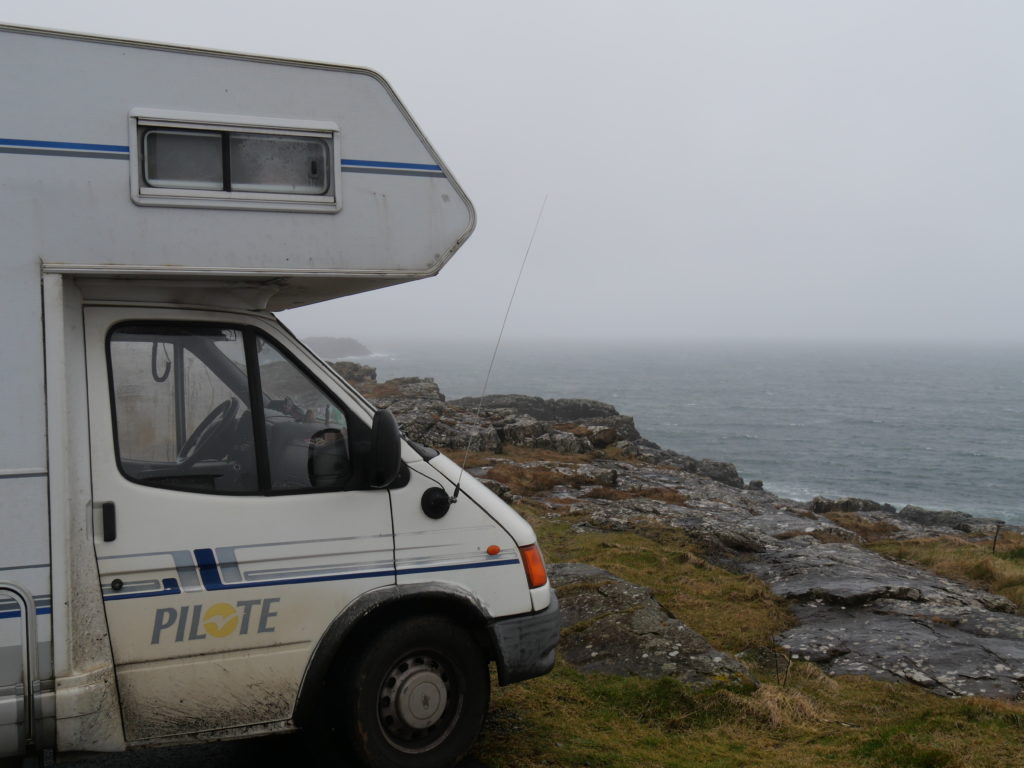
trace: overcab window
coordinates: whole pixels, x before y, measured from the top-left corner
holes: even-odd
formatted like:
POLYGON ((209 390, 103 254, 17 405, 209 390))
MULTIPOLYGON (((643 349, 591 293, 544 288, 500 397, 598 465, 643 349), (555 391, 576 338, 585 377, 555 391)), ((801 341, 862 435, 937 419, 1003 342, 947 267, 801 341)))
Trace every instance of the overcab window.
POLYGON ((317 138, 232 132, 215 132, 160 128, 146 130, 143 137, 144 181, 146 186, 156 188, 215 190, 227 192, 265 192, 289 195, 325 195, 329 190, 329 145, 325 140, 317 138))
POLYGON ((132 113, 131 148, 132 199, 139 205, 153 205, 321 212, 333 213, 340 210, 337 179, 340 168, 337 126, 311 121, 280 122, 267 119, 232 118, 230 123, 203 120, 201 115, 149 112, 142 114, 132 113))

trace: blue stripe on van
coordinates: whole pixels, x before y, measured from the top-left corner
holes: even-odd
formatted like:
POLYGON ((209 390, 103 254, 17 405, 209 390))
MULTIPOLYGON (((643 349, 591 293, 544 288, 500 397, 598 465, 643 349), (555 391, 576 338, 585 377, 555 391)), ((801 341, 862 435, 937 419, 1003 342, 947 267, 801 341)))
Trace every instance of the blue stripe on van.
POLYGON ((440 165, 430 164, 406 163, 383 161, 370 161, 350 159, 342 159, 341 163, 343 167, 349 166, 356 167, 373 167, 406 170, 431 171, 442 171, 440 165))
POLYGON ((137 593, 115 594, 104 594, 103 598, 105 601, 110 600, 119 600, 151 597, 173 595, 181 594, 180 586, 175 578, 165 578, 162 580, 163 590, 137 593))
POLYGON ((130 151, 128 145, 117 145, 86 143, 0 138, 0 152, 6 147, 13 147, 46 150, 74 150, 86 152, 105 152, 126 154, 130 151))
MULTIPOLYGON (((12 618, 16 618, 21 616, 20 608, 15 610, 0 612, 0 619, 12 618)), ((38 607, 36 610, 36 615, 46 615, 51 614, 52 610, 50 607, 38 607)))
POLYGON ((217 562, 212 549, 198 549, 194 551, 203 584, 207 591, 215 591, 257 587, 265 587, 285 585, 389 576, 394 576, 395 570, 391 569, 309 577, 224 584, 221 580, 217 562))
POLYGON ((444 178, 445 174, 440 166, 431 164, 407 163, 384 161, 372 161, 349 159, 341 159, 341 167, 343 171, 351 173, 359 173, 393 175, 398 175, 414 177, 421 177, 444 178))
MULTIPOLYGON (((21 617, 22 613, 19 602, 12 598, 0 598, 0 619, 13 618, 21 617)), ((33 599, 36 615, 47 615, 52 612, 51 607, 52 599, 51 595, 34 595, 33 599)))
MULTIPOLYGON (((240 589, 281 586, 311 583, 417 574, 495 567, 520 564, 518 558, 510 558, 471 563, 453 564, 396 569, 392 568, 302 577, 240 582, 223 583, 219 566, 213 548, 194 549, 195 559, 199 569, 201 580, 206 591, 222 591, 240 589)), ((179 594, 180 590, 174 578, 163 579, 164 591, 120 594, 104 594, 104 600, 121 600, 179 594)))
POLYGON ((403 575, 449 571, 494 567, 508 565, 519 564, 519 559, 514 559, 497 560, 473 563, 454 565, 432 566, 414 568, 404 568, 397 571, 397 575, 403 575))
MULTIPOLYGON (((0 138, 0 153, 17 154, 35 154, 88 157, 93 158, 127 158, 130 148, 126 145, 5 138, 0 138)), ((439 165, 431 164, 345 158, 340 161, 342 169, 350 172, 435 177, 445 177, 443 170, 439 165)))

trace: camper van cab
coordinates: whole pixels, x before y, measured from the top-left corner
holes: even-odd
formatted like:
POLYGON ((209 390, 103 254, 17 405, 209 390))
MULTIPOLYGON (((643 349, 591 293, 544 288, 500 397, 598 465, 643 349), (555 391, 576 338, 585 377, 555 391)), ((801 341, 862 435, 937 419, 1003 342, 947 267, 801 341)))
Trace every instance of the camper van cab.
POLYGON ((4 391, 0 445, 0 757, 111 751, 186 741, 219 740, 316 727, 367 766, 442 766, 458 760, 473 744, 487 708, 492 660, 501 685, 543 674, 552 667, 559 628, 558 608, 532 528, 494 494, 438 452, 404 439, 391 413, 375 408, 280 325, 274 311, 435 275, 471 233, 475 215, 468 199, 383 79, 366 70, 1 26, 0 217, 3 231, 4 391))

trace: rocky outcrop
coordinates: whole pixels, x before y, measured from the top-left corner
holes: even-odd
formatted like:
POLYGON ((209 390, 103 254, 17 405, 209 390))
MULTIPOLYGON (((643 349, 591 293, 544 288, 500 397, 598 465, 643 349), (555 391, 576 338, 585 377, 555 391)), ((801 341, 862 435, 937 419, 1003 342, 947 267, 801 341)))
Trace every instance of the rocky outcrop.
POLYGON ((744 488, 744 481, 736 469, 735 465, 727 462, 704 459, 699 461, 696 468, 696 472, 724 484, 737 488, 744 488))
POLYGON ((967 533, 989 533, 996 527, 1005 525, 1004 521, 991 518, 976 518, 963 512, 948 510, 934 511, 911 505, 907 505, 897 512, 897 517, 902 520, 912 522, 928 528, 944 528, 967 533))
POLYGON ((452 404, 462 408, 471 409, 480 408, 490 410, 503 409, 532 417, 540 421, 555 422, 573 422, 596 418, 619 417, 617 410, 609 404, 593 400, 583 399, 545 399, 539 397, 513 394, 503 395, 487 395, 482 398, 470 397, 453 400, 452 404))
POLYGON ((339 361, 327 363, 351 384, 361 390, 377 385, 377 373, 374 367, 350 361, 339 361))
POLYGON ((341 362, 331 364, 345 377, 379 405, 390 408, 409 438, 439 449, 501 450, 506 444, 567 454, 586 454, 611 448, 625 455, 653 463, 664 463, 709 477, 736 488, 742 488, 744 483, 734 464, 706 459, 700 461, 662 448, 640 436, 632 418, 621 414, 611 405, 587 399, 547 399, 520 395, 490 395, 483 398, 468 398, 446 401, 433 379, 401 378, 379 383, 358 364, 341 362))
MULTIPOLYGON (((473 448, 495 452, 494 464, 474 469, 504 499, 515 502, 518 493, 549 509, 549 516, 569 515, 578 531, 633 531, 656 538, 663 529, 682 529, 702 547, 705 557, 721 567, 762 579, 776 595, 787 599, 800 624, 775 639, 792 657, 812 661, 834 674, 865 674, 888 680, 905 680, 946 696, 977 695, 1005 698, 1024 697, 1024 620, 1008 600, 891 560, 860 546, 877 537, 904 539, 938 535, 990 535, 1004 524, 952 511, 932 511, 910 506, 899 510, 867 499, 818 497, 808 503, 779 498, 755 482, 746 485, 732 464, 680 455, 639 437, 631 420, 608 405, 588 400, 555 400, 509 395, 446 402, 432 380, 397 380, 381 384, 366 376, 366 394, 392 409, 411 437, 439 448, 473 448), (513 464, 499 455, 510 444, 566 454, 566 459, 513 464), (516 490, 515 475, 529 476, 533 483, 516 490)), ((556 565, 550 570, 565 610, 563 657, 583 669, 619 674, 668 675, 697 684, 742 678, 736 659, 715 651, 655 602, 649 591, 586 565, 556 565)))
POLYGON ((887 504, 881 504, 872 500, 859 498, 848 497, 835 500, 821 496, 817 496, 810 501, 809 506, 810 511, 819 515, 825 515, 836 512, 883 512, 890 513, 895 512, 895 508, 887 504))
POLYGON ((563 630, 559 652, 569 663, 581 670, 608 674, 654 678, 668 676, 699 687, 717 683, 749 683, 742 664, 729 654, 715 650, 698 634, 677 620, 654 599, 652 591, 623 580, 602 569, 582 564, 554 564, 547 567, 561 604, 563 630))

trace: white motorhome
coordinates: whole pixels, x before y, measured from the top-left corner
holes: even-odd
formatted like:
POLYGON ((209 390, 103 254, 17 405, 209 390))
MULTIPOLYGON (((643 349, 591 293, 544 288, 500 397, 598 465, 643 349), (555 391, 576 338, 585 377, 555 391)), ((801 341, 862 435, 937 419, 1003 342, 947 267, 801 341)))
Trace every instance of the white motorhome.
POLYGON ((530 525, 467 474, 452 505, 460 468, 437 452, 403 439, 391 414, 375 408, 283 328, 271 312, 435 275, 466 239, 475 225, 470 202, 381 76, 361 69, 2 26, 0 30, 0 198, 3 397, 0 412, 0 756, 119 751, 140 746, 252 736, 320 725, 372 766, 445 765, 471 746, 487 709, 491 660, 503 685, 549 671, 558 635, 558 608, 530 525))

